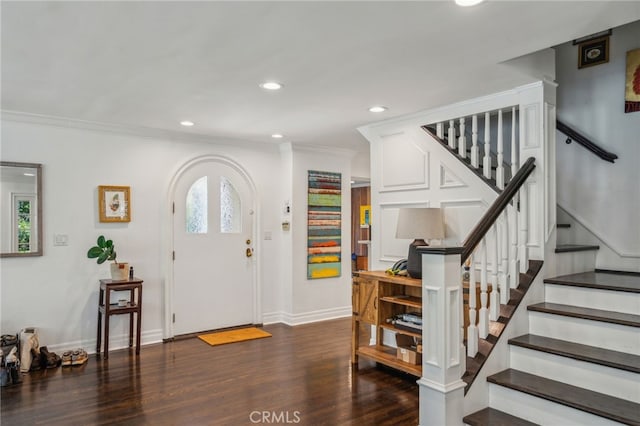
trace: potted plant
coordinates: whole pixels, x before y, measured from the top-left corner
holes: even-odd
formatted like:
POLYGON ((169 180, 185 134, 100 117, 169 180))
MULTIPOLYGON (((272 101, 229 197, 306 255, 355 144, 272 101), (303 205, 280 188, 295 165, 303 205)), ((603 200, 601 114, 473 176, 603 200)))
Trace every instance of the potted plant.
POLYGON ((124 262, 116 262, 117 254, 112 240, 108 240, 102 235, 97 238, 97 245, 90 248, 87 253, 87 257, 91 259, 97 258, 97 264, 101 264, 108 260, 115 262, 110 265, 111 276, 113 280, 126 280, 128 277, 128 263, 124 262))

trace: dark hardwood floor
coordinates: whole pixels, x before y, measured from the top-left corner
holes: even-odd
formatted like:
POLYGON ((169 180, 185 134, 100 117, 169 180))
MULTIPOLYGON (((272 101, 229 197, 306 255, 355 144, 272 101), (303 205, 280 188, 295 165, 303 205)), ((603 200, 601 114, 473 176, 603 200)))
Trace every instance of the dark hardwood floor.
POLYGON ((414 377, 383 368, 365 360, 360 360, 360 369, 352 369, 350 361, 351 319, 341 319, 294 327, 278 324, 263 327, 274 337, 213 347, 195 338, 160 344, 143 346, 139 358, 130 350, 111 351, 108 361, 92 355, 86 365, 34 372, 23 376, 23 384, 1 388, 1 425, 81 425, 104 424, 133 425, 237 425, 270 424, 327 425, 416 425, 418 421, 418 387, 414 377))

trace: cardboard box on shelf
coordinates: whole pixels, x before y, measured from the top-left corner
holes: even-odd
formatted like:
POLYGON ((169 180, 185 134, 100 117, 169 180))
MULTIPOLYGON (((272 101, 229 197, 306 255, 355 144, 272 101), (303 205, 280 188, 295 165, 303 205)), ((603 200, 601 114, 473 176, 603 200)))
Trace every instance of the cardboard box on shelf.
POLYGON ((397 354, 397 359, 410 364, 414 365, 418 365, 422 363, 422 353, 418 351, 418 348, 415 341, 413 337, 398 333, 396 334, 397 354))

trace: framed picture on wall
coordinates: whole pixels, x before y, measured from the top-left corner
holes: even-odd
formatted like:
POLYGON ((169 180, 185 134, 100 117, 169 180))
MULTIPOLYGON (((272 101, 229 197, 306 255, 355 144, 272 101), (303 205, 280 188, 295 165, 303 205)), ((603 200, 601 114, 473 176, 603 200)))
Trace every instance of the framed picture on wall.
POLYGON ((625 113, 636 112, 640 112, 640 48, 626 52, 626 75, 625 98, 625 113))
POLYGON ((609 62, 609 36, 607 36, 586 41, 580 44, 578 48, 579 54, 578 69, 609 62))
POLYGON ((131 222, 130 186, 101 186, 98 187, 98 196, 99 218, 99 222, 131 222))

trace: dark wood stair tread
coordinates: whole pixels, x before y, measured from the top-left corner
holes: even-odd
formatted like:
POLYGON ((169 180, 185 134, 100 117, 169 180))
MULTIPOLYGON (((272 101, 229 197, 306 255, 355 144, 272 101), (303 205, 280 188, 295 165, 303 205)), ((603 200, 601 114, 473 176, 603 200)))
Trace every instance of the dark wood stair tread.
POLYGON ((508 369, 486 378, 489 382, 545 399, 560 404, 619 422, 634 425, 640 425, 640 404, 630 401, 560 382, 538 376, 513 369, 508 369))
POLYGON ((544 282, 547 283, 600 289, 640 293, 640 276, 636 275, 612 272, 592 271, 566 275, 545 279, 544 282))
POLYGON ((591 320, 617 324, 635 327, 640 327, 640 315, 630 314, 576 306, 543 302, 526 307, 529 311, 533 311, 572 317, 591 320))
POLYGON ((567 223, 559 223, 555 226, 558 228, 570 228, 571 226, 571 224, 567 223))
POLYGON ((640 373, 640 356, 632 354, 610 350, 603 348, 585 345, 547 337, 528 334, 508 340, 509 344, 565 357, 628 371, 636 373, 640 373))
POLYGON ((574 252, 584 251, 599 250, 599 245, 592 245, 570 244, 563 244, 561 245, 556 245, 555 253, 559 253, 574 252))
POLYGON ((462 422, 471 426, 537 426, 537 424, 492 408, 488 407, 464 417, 462 422))

